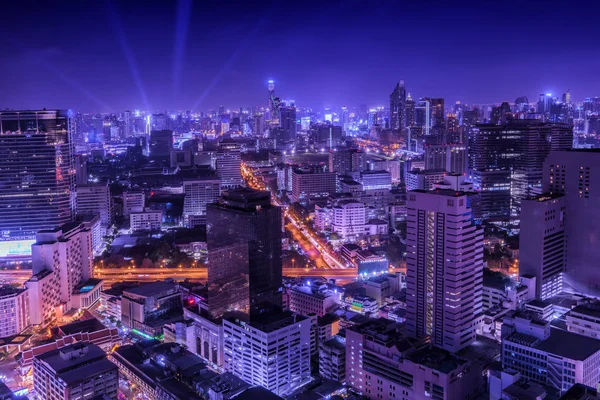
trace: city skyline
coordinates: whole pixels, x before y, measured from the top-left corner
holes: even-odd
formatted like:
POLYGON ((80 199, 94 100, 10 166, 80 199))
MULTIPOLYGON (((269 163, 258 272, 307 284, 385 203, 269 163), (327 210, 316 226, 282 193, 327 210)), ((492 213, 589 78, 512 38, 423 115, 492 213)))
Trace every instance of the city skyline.
POLYGON ((267 80, 274 79, 278 96, 295 100, 298 105, 315 108, 346 105, 385 105, 395 83, 404 79, 407 91, 416 97, 425 96, 445 98, 448 105, 457 101, 480 104, 497 103, 525 95, 532 101, 540 93, 561 94, 570 89, 575 102, 600 92, 600 86, 593 77, 600 58, 589 50, 593 45, 593 36, 587 34, 585 26, 594 13, 590 8, 574 9, 559 2, 529 2, 516 9, 497 9, 491 5, 468 3, 458 6, 436 2, 426 9, 422 5, 385 3, 374 6, 371 13, 364 13, 364 6, 357 2, 320 5, 320 12, 313 12, 309 4, 270 5, 266 3, 228 7, 215 3, 182 1, 171 5, 111 2, 95 6, 61 1, 54 7, 32 12, 26 3, 10 4, 1 18, 11 62, 4 63, 0 80, 5 89, 0 97, 0 108, 67 108, 98 112, 113 112, 129 109, 159 110, 170 109, 194 110, 214 108, 226 103, 231 108, 264 104, 267 80), (29 25, 9 16, 28 14, 29 25), (61 19, 73 16, 67 30, 61 19), (145 24, 153 29, 134 29, 145 24))

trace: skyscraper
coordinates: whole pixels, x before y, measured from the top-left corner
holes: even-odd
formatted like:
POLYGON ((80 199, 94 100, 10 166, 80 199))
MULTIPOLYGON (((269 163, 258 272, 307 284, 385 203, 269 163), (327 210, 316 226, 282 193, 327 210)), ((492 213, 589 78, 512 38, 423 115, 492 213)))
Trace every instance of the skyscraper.
POLYGON ((184 200, 183 217, 187 226, 195 226, 199 220, 206 220, 206 206, 217 201, 221 193, 221 182, 219 178, 215 176, 211 177, 207 176, 208 177, 184 179, 183 183, 184 195, 184 200), (195 218, 198 220, 196 222, 189 220, 195 218))
POLYGON ((25 239, 33 239, 38 231, 53 228, 73 220, 75 205, 75 167, 73 157, 73 146, 70 122, 71 118, 67 111, 4 111, 0 112, 0 241, 7 241, 25 239))
POLYGON ((100 216, 101 225, 104 232, 106 232, 111 226, 113 221, 112 200, 108 183, 102 184, 92 184, 78 185, 76 190, 77 196, 76 207, 77 215, 84 216, 100 216))
POLYGON ((264 309, 281 307, 282 263, 281 259, 282 217, 281 209, 270 204, 270 193, 265 191, 258 191, 247 188, 237 188, 223 193, 222 200, 217 204, 208 204, 207 209, 207 247, 209 252, 240 243, 247 243, 248 251, 248 264, 249 290, 251 314, 259 313, 264 309))
POLYGON ((170 130, 152 130, 150 136, 150 144, 149 149, 151 158, 165 160, 169 160, 170 154, 173 147, 173 132, 170 130))
POLYGON ((216 169, 217 175, 221 180, 221 187, 224 189, 231 189, 241 186, 243 182, 241 174, 241 158, 240 145, 233 141, 227 139, 220 142, 216 157, 216 169))
POLYGON ((284 106, 280 107, 279 112, 279 124, 283 131, 285 141, 292 141, 296 139, 296 110, 295 106, 291 105, 292 106, 284 106))
POLYGON ((567 244, 565 230, 566 210, 565 198, 558 195, 543 195, 522 201, 520 238, 519 274, 529 274, 536 277, 536 297, 544 300, 560 293, 563 288, 563 275, 566 265, 566 248, 567 244))
POLYGON ((564 284, 568 289, 596 295, 600 293, 600 254, 597 250, 597 240, 600 236, 600 183, 600 154, 597 149, 576 149, 550 152, 544 164, 543 192, 553 195, 564 195, 565 209, 565 227, 567 243, 567 266, 564 284))
POLYGON ((482 311, 483 269, 483 231, 473 224, 471 200, 476 194, 460 193, 450 190, 437 190, 432 192, 420 191, 408 192, 407 213, 407 331, 411 336, 419 338, 429 336, 434 346, 455 352, 467 346, 475 340, 476 322, 482 311))
POLYGON ((406 99, 405 104, 405 122, 406 126, 414 126, 416 123, 416 103, 412 98, 409 93, 406 99))
POLYGON ((514 120, 502 125, 479 124, 471 130, 469 141, 469 170, 470 178, 481 194, 483 218, 508 219, 511 214, 511 206, 513 215, 519 214, 521 200, 541 193, 541 183, 543 163, 549 151, 553 149, 567 149, 572 147, 572 128, 565 125, 546 123, 536 120, 514 120))
POLYGON ((390 127, 392 130, 399 131, 406 127, 406 91, 403 79, 397 83, 397 84, 390 96, 390 127))

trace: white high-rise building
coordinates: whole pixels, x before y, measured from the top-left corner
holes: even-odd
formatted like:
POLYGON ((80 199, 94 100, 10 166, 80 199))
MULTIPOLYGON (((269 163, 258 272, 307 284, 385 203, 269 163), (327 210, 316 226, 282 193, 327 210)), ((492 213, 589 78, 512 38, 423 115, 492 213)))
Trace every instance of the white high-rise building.
POLYGON ((76 222, 51 230, 40 231, 36 236, 36 242, 32 246, 32 263, 33 277, 25 283, 29 290, 29 299, 31 319, 31 323, 35 325, 40 324, 44 326, 61 313, 73 308, 81 308, 80 294, 88 296, 99 292, 102 282, 92 279, 93 257, 91 233, 84 222, 76 222), (93 287, 80 287, 84 283, 91 285, 93 287))
POLYGON ((231 141, 224 141, 220 143, 216 156, 216 169, 217 175, 221 180, 221 187, 225 189, 230 189, 242 186, 243 180, 241 174, 241 153, 239 144, 231 141))
POLYGON ((333 207, 333 215, 331 224, 333 232, 337 233, 345 238, 352 237, 359 237, 364 235, 365 231, 365 225, 367 222, 365 205, 361 202, 353 200, 344 200, 339 202, 337 206, 333 207))
POLYGON ((311 320, 305 317, 287 312, 281 313, 267 313, 248 323, 233 317, 223 319, 224 362, 225 370, 232 373, 250 384, 262 386, 279 396, 284 396, 310 381, 310 360, 311 320))
POLYGON ((471 201, 473 194, 444 190, 434 192, 412 191, 408 193, 407 211, 407 331, 411 336, 420 337, 430 336, 433 345, 455 353, 475 341, 477 324, 482 312, 483 262, 483 231, 473 224, 471 201))
POLYGON ((105 232, 112 224, 112 204, 110 192, 110 187, 106 184, 90 184, 86 185, 77 185, 77 192, 76 211, 78 215, 99 215, 102 228, 105 232))
POLYGON ((27 328, 30 324, 28 290, 26 289, 18 289, 11 286, 0 287, 0 336, 2 338, 18 334, 27 328))
POLYGON ((563 288, 563 276, 566 267, 567 247, 565 228, 565 212, 566 206, 564 197, 555 195, 542 195, 534 198, 521 200, 521 221, 519 267, 520 273, 536 276, 536 297, 545 300, 560 293, 563 288))
POLYGON ((221 179, 216 177, 211 177, 209 178, 184 180, 183 184, 184 190, 184 206, 183 215, 187 226, 189 223, 190 216, 201 216, 206 218, 206 205, 217 201, 221 194, 221 179))

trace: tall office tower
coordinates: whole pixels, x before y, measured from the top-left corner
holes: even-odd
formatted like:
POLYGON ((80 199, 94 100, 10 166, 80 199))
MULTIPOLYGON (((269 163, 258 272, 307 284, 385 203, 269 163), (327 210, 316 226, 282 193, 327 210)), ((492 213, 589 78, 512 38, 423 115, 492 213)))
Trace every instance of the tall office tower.
POLYGON ((250 309, 249 266, 249 256, 248 243, 240 239, 240 242, 211 249, 208 252, 207 264, 208 266, 208 311, 213 318, 217 319, 223 316, 227 311, 239 311, 248 314, 250 309))
POLYGON ((397 84, 390 96, 390 128, 395 131, 400 131, 406 127, 406 90, 403 79, 397 83, 397 84))
POLYGON ((99 347, 93 344, 80 342, 41 354, 35 355, 33 361, 33 386, 39 400, 54 400, 102 398, 117 399, 119 383, 119 371, 117 366, 107 359, 106 353, 99 347))
POLYGON ((446 133, 445 137, 445 141, 449 143, 462 143, 462 135, 460 135, 459 125, 458 118, 456 113, 447 113, 446 118, 445 129, 446 133))
POLYGON ((435 192, 413 191, 408 193, 407 212, 407 331, 411 336, 420 338, 430 336, 433 345, 455 353, 475 341, 476 322, 482 312, 483 268, 483 231, 473 223, 471 201, 475 194, 471 193, 459 193, 449 190, 440 190, 435 192))
POLYGON ((270 200, 270 193, 266 191, 258 191, 247 188, 237 188, 223 193, 222 200, 217 204, 208 204, 207 209, 207 246, 208 252, 242 242, 247 243, 249 264, 248 269, 251 316, 264 308, 281 308, 282 264, 281 258, 282 220, 282 213, 280 207, 272 206, 270 200))
POLYGON ((563 195, 565 203, 565 227, 567 242, 567 268, 565 276, 564 285, 578 292, 600 294, 600 254, 597 250, 597 242, 596 238, 600 237, 600 180, 600 153, 595 149, 578 149, 574 150, 554 151, 550 152, 544 165, 543 192, 553 195, 563 195))
POLYGON ((412 126, 416 125, 416 102, 414 101, 409 93, 407 96, 405 103, 405 122, 406 126, 412 126))
POLYGON ((425 100, 428 100, 430 104, 430 121, 431 127, 438 127, 443 130, 445 128, 444 115, 445 117, 444 98, 425 98, 425 100))
POLYGON ((507 129, 519 130, 521 138, 517 141, 516 152, 518 156, 514 160, 511 182, 512 211, 514 215, 519 215, 522 200, 542 193, 543 165, 549 152, 553 150, 566 150, 573 147, 573 127, 568 125, 548 123, 543 123, 536 120, 520 120, 508 125, 507 129))
POLYGON ((501 105, 492 108, 492 111, 490 119, 490 124, 496 124, 500 123, 505 124, 508 120, 512 119, 512 115, 509 103, 507 102, 502 102, 501 105))
POLYGON ((249 323, 245 323, 236 318, 230 317, 223 319, 224 369, 252 385, 259 385, 279 396, 285 396, 307 383, 311 380, 310 373, 310 356, 311 318, 287 312, 268 313, 249 323))
POLYGON ((464 174, 467 172, 468 152, 467 144, 443 144, 441 145, 429 145, 425 146, 425 170, 444 170, 450 173, 459 174, 464 174))
POLYGON ((346 106, 342 106, 341 109, 340 124, 342 127, 343 132, 345 132, 348 130, 348 126, 350 122, 350 116, 348 108, 346 106))
POLYGON ((184 197, 184 203, 183 214, 185 226, 195 226, 202 220, 206 221, 206 205, 217 201, 221 194, 221 180, 217 177, 205 177, 203 178, 196 178, 184 179, 183 183, 184 197), (192 224, 189 218, 196 219, 192 224))
POLYGON ((128 138, 132 136, 134 132, 134 117, 131 111, 127 110, 123 112, 124 133, 124 138, 128 138))
POLYGON ((224 189, 230 189, 242 186, 243 182, 241 174, 241 156, 240 145, 232 140, 225 139, 220 144, 216 156, 216 169, 217 175, 221 180, 221 187, 224 189))
POLYGON ((80 283, 88 280, 92 277, 93 257, 91 231, 85 228, 85 224, 76 222, 50 230, 40 231, 36 236, 36 241, 32 246, 32 268, 34 276, 46 270, 52 271, 59 278, 60 290, 60 301, 71 308, 74 290, 80 283))
POLYGON ((169 129, 169 120, 168 116, 162 113, 156 113, 158 114, 153 114, 148 116, 149 118, 151 131, 164 131, 169 129))
POLYGON ((104 143, 104 142, 103 119, 101 115, 97 115, 92 118, 92 128, 88 136, 88 141, 91 143, 104 143))
POLYGON ((515 160, 519 155, 517 151, 518 142, 521 140, 522 132, 513 126, 501 125, 487 125, 479 124, 471 130, 468 153, 469 159, 468 163, 470 180, 474 183, 475 189, 481 192, 481 206, 483 219, 506 220, 510 218, 511 212, 511 170, 514 166, 515 160))
POLYGON ((562 98, 562 102, 565 104, 570 104, 571 102, 571 97, 570 90, 566 91, 568 92, 563 93, 562 98))
POLYGON ((282 129, 284 133, 284 137, 285 141, 292 141, 296 139, 296 109, 294 105, 290 106, 284 106, 280 107, 279 112, 279 124, 282 129))
POLYGON ((519 273, 532 275, 536 277, 536 297, 544 300, 560 293, 563 288, 563 275, 566 266, 567 246, 565 227, 565 210, 565 197, 557 195, 542 195, 522 201, 520 233, 519 273))
POLYGON ((78 185, 76 191, 77 195, 76 208, 77 215, 84 216, 92 216, 99 215, 103 231, 106 232, 111 226, 113 221, 112 204, 112 200, 108 183, 102 184, 94 184, 78 185))
POLYGON ((367 154, 360 150, 348 149, 339 149, 341 150, 329 151, 329 172, 334 172, 340 175, 350 171, 364 171, 366 168, 366 162, 367 154))
POLYGON ((265 130, 264 119, 265 121, 264 114, 262 113, 258 113, 254 115, 252 129, 254 135, 257 136, 262 136, 265 130))
POLYGON ((87 161, 87 157, 83 155, 77 155, 74 157, 75 169, 76 185, 84 185, 88 183, 87 161))
POLYGON ((173 132, 170 130, 152 130, 150 134, 149 150, 149 154, 150 158, 155 159, 168 161, 170 157, 170 153, 173 147, 173 132))
POLYGON ((280 99, 275 96, 275 88, 273 80, 268 80, 268 102, 269 118, 273 126, 277 126, 279 123, 279 115, 280 99))
POLYGON ((65 111, 47 111, 0 111, 0 241, 32 240, 39 230, 50 229, 73 220, 75 205, 75 166, 73 158, 73 143, 70 123, 71 119, 65 111))

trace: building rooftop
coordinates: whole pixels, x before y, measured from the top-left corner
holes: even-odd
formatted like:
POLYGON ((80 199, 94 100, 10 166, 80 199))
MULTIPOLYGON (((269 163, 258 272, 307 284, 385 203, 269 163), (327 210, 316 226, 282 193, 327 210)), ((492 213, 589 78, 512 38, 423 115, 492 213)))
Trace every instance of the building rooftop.
POLYGON ((143 283, 138 286, 130 288, 123 290, 123 294, 129 293, 137 295, 149 297, 157 295, 163 292, 176 289, 176 284, 171 282, 159 281, 148 283, 143 283))
POLYGON ((426 348, 420 349, 408 355, 408 358, 413 362, 440 372, 445 374, 449 374, 468 362, 467 360, 460 358, 445 350, 434 347, 428 347, 426 348))
POLYGON ((23 292, 28 289, 22 288, 17 288, 13 286, 7 285, 2 285, 4 286, 0 286, 0 297, 17 295, 23 292))
POLYGON ((577 313, 582 314, 596 318, 600 318, 600 303, 590 303, 592 304, 587 304, 579 305, 572 309, 570 313, 577 313))
POLYGON ((95 287, 103 282, 103 280, 95 278, 92 278, 80 283, 73 289, 73 293, 76 294, 81 294, 86 293, 90 291, 95 287))
POLYGON ((77 321, 72 323, 60 326, 55 329, 65 335, 72 335, 72 334, 85 332, 87 333, 94 332, 102 330, 107 329, 99 320, 95 318, 90 319, 77 321))
POLYGON ((545 398, 546 394, 546 389, 538 383, 530 381, 518 381, 507 387, 502 391, 514 399, 525 400, 533 400, 545 398))
POLYGON ((445 189, 439 189, 431 190, 431 191, 419 189, 414 189, 416 190, 412 190, 408 193, 425 193, 433 195, 444 196, 449 197, 453 197, 470 196, 479 195, 478 193, 474 192, 462 192, 453 190, 445 189))
POLYGON ((307 319, 307 317, 287 311, 272 311, 254 316, 250 322, 243 321, 247 316, 245 315, 241 316, 233 313, 223 318, 233 323, 241 326, 246 324, 264 333, 270 333, 307 319))
POLYGON ((99 347, 90 343, 76 343, 71 345, 35 356, 39 360, 46 363, 57 375, 69 385, 73 384, 94 375, 117 368, 116 366, 107 359, 104 351, 99 347))
POLYGON ((540 342, 536 347, 541 350, 550 353, 575 360, 584 360, 596 353, 600 351, 600 341, 589 337, 566 331, 560 329, 552 328, 549 338, 540 342))

